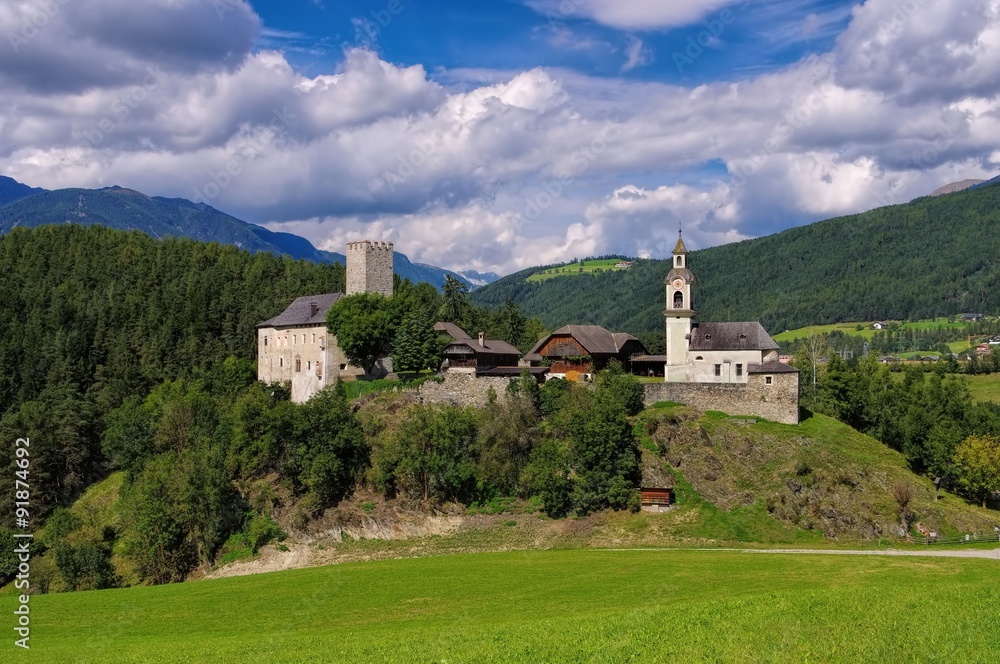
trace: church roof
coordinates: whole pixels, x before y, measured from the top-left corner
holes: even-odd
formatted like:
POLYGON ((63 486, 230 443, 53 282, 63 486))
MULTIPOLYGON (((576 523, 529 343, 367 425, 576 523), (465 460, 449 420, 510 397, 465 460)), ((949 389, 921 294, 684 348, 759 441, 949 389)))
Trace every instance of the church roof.
POLYGON ((675 255, 680 254, 687 254, 688 252, 681 236, 679 236, 678 241, 672 253, 675 255))
POLYGON ((723 323, 696 323, 692 328, 689 349, 693 351, 702 350, 779 350, 779 346, 758 322, 725 322, 723 323))
POLYGON ((275 317, 260 323, 256 327, 277 327, 315 325, 325 325, 327 312, 342 295, 341 293, 331 293, 300 297, 293 301, 282 313, 275 317))
POLYGON ((692 272, 686 268, 673 268, 668 274, 665 280, 666 284, 672 281, 677 277, 682 277, 687 283, 696 283, 697 280, 692 272))

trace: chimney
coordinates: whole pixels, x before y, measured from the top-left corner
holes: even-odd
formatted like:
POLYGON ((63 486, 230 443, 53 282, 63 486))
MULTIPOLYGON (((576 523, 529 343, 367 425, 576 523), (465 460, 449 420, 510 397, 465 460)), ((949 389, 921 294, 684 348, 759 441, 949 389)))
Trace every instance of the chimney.
POLYGON ((479 346, 481 347, 485 347, 485 345, 484 332, 479 332, 478 335, 479 346))
POLYGON ((318 305, 314 302, 310 304, 310 317, 315 317, 319 311, 319 309, 318 305))

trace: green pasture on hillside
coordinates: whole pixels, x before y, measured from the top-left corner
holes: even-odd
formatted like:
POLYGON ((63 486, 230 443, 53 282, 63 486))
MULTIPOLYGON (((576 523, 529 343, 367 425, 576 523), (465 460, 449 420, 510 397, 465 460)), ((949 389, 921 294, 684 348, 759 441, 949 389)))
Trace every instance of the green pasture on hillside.
MULTIPOLYGON (((873 321, 866 322, 851 322, 823 325, 815 325, 782 332, 772 336, 776 341, 780 343, 806 338, 813 334, 821 335, 836 331, 871 339, 878 330, 872 328, 873 321), (863 328, 860 330, 856 329, 859 324, 863 328)), ((909 322, 901 324, 901 329, 915 329, 922 330, 940 327, 951 328, 964 328, 968 324, 963 322, 955 322, 949 323, 947 318, 942 317, 932 320, 909 322)), ((962 350, 967 346, 966 342, 962 342, 962 350)))
POLYGON ((616 268, 615 265, 620 262, 626 261, 629 259, 616 258, 614 259, 590 260, 583 261, 582 266, 580 262, 568 264, 563 266, 548 269, 534 274, 527 278, 526 282, 539 282, 554 278, 584 274, 591 274, 600 271, 624 271, 628 268, 616 268))
MULTIPOLYGON (((753 554, 719 551, 643 550, 557 550, 447 556, 351 564, 183 584, 32 597, 32 650, 22 661, 69 662, 450 662, 925 661, 996 662, 1000 617, 1000 560, 873 557, 869 556, 753 554)), ((22 655, 6 645, 9 662, 22 655)), ((3 597, 9 619, 12 598, 3 597)))

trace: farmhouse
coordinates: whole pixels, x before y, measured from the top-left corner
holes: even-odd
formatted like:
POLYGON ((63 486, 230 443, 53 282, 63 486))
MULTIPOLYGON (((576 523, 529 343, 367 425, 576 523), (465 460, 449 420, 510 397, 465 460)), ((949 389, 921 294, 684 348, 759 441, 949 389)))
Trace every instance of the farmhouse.
POLYGON ((486 340, 484 333, 480 332, 477 339, 473 339, 460 327, 452 323, 439 322, 434 325, 435 330, 451 338, 443 353, 446 371, 464 371, 473 372, 479 375, 498 375, 509 373, 516 375, 520 372, 518 365, 521 355, 519 350, 509 343, 499 340, 486 340), (510 371, 497 372, 498 369, 509 369, 510 371))
POLYGON ((546 336, 535 345, 524 358, 524 362, 527 366, 536 367, 548 364, 550 369, 550 377, 563 377, 572 372, 588 375, 601 370, 612 360, 618 360, 628 369, 633 357, 644 355, 648 352, 643 345, 636 337, 626 333, 613 333, 600 326, 594 325, 567 325, 546 336))
MULTIPOLYGON (((299 297, 281 314, 257 325, 258 349, 258 380, 265 382, 289 382, 291 386, 291 400, 297 403, 305 402, 325 386, 336 382, 338 377, 353 378, 363 375, 363 370, 349 365, 334 336, 329 335, 326 325, 326 314, 341 296, 340 292, 299 297)), ((346 271, 347 295, 371 291, 391 298, 393 291, 393 246, 391 242, 362 241, 347 244, 346 271)), ((377 373, 385 375, 391 372, 391 360, 386 358, 379 362, 377 373)))

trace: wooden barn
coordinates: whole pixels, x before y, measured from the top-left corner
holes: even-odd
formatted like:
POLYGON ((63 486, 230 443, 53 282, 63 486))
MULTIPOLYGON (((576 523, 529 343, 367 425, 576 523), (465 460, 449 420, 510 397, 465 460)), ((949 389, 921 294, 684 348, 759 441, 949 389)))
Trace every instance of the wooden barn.
POLYGON ((569 325, 555 331, 537 343, 523 359, 531 366, 541 366, 548 363, 551 375, 560 376, 575 372, 581 374, 591 374, 606 367, 610 360, 618 360, 629 371, 632 358, 647 354, 647 350, 637 338, 627 333, 613 333, 602 327, 594 325, 569 325))

